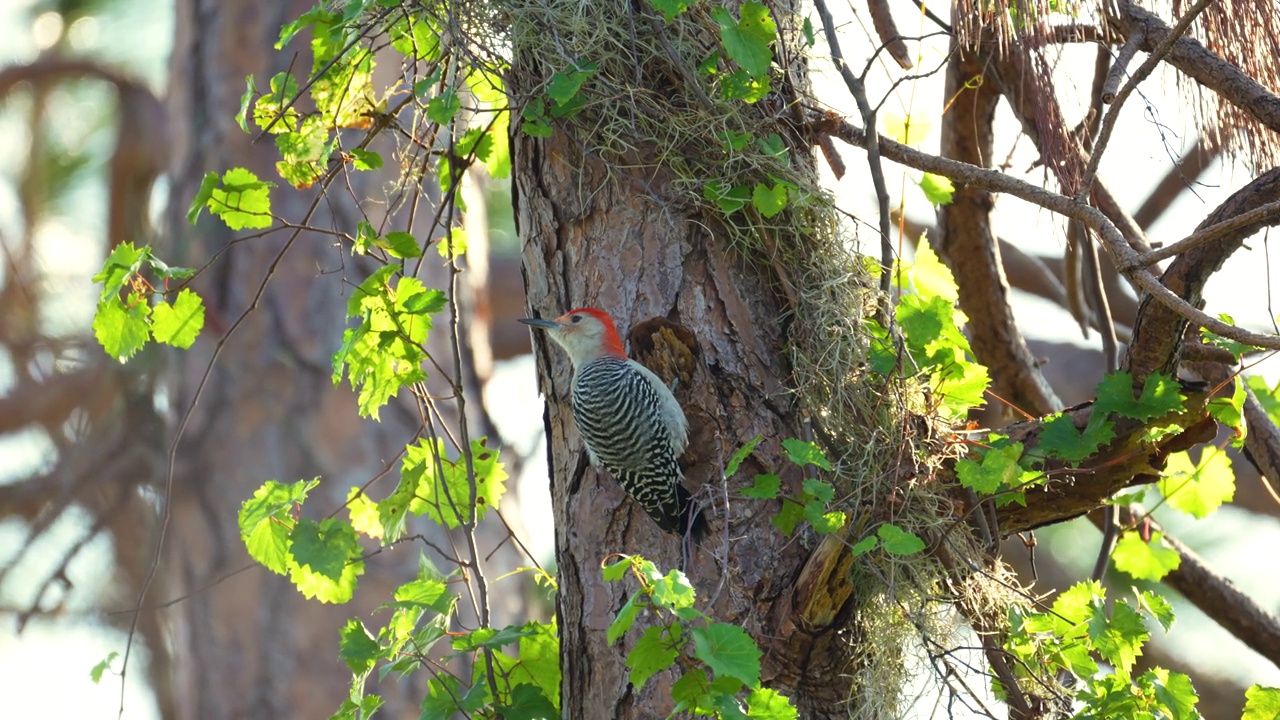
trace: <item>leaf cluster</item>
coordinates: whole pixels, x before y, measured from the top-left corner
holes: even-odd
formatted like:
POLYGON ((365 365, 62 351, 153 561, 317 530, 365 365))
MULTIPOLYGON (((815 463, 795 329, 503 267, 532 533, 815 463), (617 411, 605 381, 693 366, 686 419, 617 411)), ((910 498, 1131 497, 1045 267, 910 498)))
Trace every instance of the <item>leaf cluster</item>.
POLYGON ((676 703, 672 713, 732 720, 751 718, 794 719, 798 717, 796 709, 784 696, 761 685, 760 664, 762 653, 754 641, 740 626, 715 621, 695 607, 696 592, 682 571, 672 570, 664 574, 651 562, 639 556, 620 556, 616 561, 602 565, 605 582, 620 582, 629 575, 637 580, 638 590, 629 598, 607 631, 608 643, 614 644, 633 628, 639 617, 652 615, 657 620, 643 631, 627 656, 631 684, 638 691, 654 675, 678 665, 681 672, 671 689, 671 698, 676 703))

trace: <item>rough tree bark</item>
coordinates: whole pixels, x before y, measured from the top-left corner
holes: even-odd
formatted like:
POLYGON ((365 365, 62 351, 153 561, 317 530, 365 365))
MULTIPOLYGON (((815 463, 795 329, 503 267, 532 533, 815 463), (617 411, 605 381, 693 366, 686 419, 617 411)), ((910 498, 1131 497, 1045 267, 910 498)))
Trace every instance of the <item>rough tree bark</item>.
MULTIPOLYGON (((818 553, 769 526, 775 505, 729 500, 737 494, 720 479, 726 459, 757 434, 765 439, 737 477, 779 471, 793 492, 802 478, 785 472, 781 439, 804 436, 795 399, 790 395, 784 314, 788 300, 768 262, 750 262, 730 247, 721 220, 701 213, 672 187, 670 169, 647 162, 666 151, 654 146, 634 147, 634 162, 611 167, 588 151, 593 138, 568 122, 544 139, 513 133, 514 192, 530 309, 539 316, 552 317, 577 306, 599 306, 615 316, 622 334, 637 323, 661 316, 691 329, 701 347, 701 359, 690 382, 678 384, 675 392, 691 422, 691 443, 682 461, 690 488, 709 505, 710 537, 685 569, 715 619, 743 626, 764 650, 762 682, 794 698, 805 718, 848 717, 851 698, 846 628, 853 609, 841 554, 824 545, 818 553)), ((570 370, 564 354, 536 338, 541 384, 548 401, 546 416, 559 574, 558 613, 562 643, 562 714, 574 718, 642 718, 664 716, 673 709, 670 672, 654 677, 638 693, 629 684, 625 657, 639 630, 610 648, 605 631, 627 599, 627 586, 602 582, 600 565, 610 551, 644 555, 666 569, 680 566, 680 540, 662 533, 611 479, 590 468, 568 406, 570 370)), ((522 48, 517 45, 511 83, 517 97, 545 69, 521 64, 522 48)), ((649 77, 641 92, 667 93, 665 77, 649 77)))

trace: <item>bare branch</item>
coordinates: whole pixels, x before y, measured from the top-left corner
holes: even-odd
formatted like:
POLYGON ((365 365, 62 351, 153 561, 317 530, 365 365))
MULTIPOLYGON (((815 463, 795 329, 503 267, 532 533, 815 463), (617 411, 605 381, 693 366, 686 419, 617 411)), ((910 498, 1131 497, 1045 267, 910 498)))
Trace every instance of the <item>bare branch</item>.
MULTIPOLYGON (((1183 37, 1174 42, 1167 56, 1168 62, 1198 83, 1214 92, 1275 132, 1280 132, 1280 97, 1235 66, 1211 52, 1195 39, 1183 37)), ((1118 16, 1109 18, 1115 27, 1126 37, 1138 31, 1137 27, 1142 26, 1144 34, 1140 49, 1149 52, 1170 35, 1171 30, 1159 17, 1128 0, 1122 0, 1118 16)))
POLYGON ((1163 38, 1110 102, 1110 108, 1104 118, 1076 197, 1084 198, 1089 192, 1099 164, 1117 120, 1119 112, 1125 101, 1140 82, 1150 75, 1157 65, 1172 49, 1174 44, 1186 31, 1194 20, 1209 4, 1212 0, 1198 0, 1179 21, 1172 31, 1163 38))
POLYGON ((1170 258, 1220 239, 1244 228, 1253 228, 1250 233, 1260 229, 1259 225, 1273 225, 1280 224, 1280 201, 1268 203, 1242 214, 1204 228, 1171 245, 1144 253, 1139 257, 1142 263, 1148 265, 1170 258))
MULTIPOLYGON (((952 180, 1015 196, 1056 213, 1081 220, 1103 240, 1104 246, 1119 268, 1140 261, 1140 255, 1128 245, 1118 229, 1099 209, 1073 199, 1030 184, 1003 173, 932 155, 881 137, 878 141, 884 157, 910 167, 945 176, 952 180)), ((1280 335, 1253 332, 1221 321, 1192 306, 1162 284, 1150 271, 1140 268, 1126 274, 1137 286, 1181 317, 1220 336, 1264 349, 1280 349, 1280 335)), ((851 145, 865 147, 867 139, 864 131, 845 122, 832 122, 819 119, 815 124, 822 130, 851 145)))

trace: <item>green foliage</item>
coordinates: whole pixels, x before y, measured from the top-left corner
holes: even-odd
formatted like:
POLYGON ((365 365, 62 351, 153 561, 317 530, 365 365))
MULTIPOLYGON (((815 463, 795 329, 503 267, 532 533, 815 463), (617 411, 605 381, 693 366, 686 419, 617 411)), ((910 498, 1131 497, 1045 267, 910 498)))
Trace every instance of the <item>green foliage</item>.
POLYGON ((1038 472, 1025 469, 1019 464, 1023 457, 1023 445, 1019 443, 993 443, 992 447, 980 454, 980 459, 976 461, 968 458, 961 458, 956 465, 956 473, 961 485, 972 489, 981 495, 1008 494, 1019 498, 1025 486, 1038 480, 1042 476, 1038 472))
POLYGON ((1038 450, 1048 456, 1072 462, 1077 462, 1083 460, 1096 452, 1115 437, 1114 425, 1111 421, 1099 422, 1090 422, 1083 432, 1077 429, 1071 417, 1061 412, 1045 419, 1038 450))
POLYGON ((1177 551, 1165 545, 1162 532, 1154 532, 1147 538, 1137 531, 1128 530, 1121 535, 1112 554, 1112 559, 1117 569, 1138 580, 1159 581, 1166 575, 1180 566, 1181 557, 1177 551))
POLYGON ((1203 518, 1214 512, 1225 502, 1229 502, 1233 498, 1235 489, 1235 478, 1230 459, 1224 451, 1210 446, 1203 449, 1198 462, 1193 463, 1186 452, 1175 453, 1169 456, 1164 470, 1157 486, 1169 505, 1196 518, 1203 518))
POLYGON ((90 674, 90 678, 94 684, 100 683, 102 677, 105 672, 110 669, 115 660, 119 656, 118 652, 112 651, 102 660, 91 669, 90 674))
POLYGON ((275 184, 261 180, 252 172, 243 168, 232 168, 220 177, 215 173, 207 173, 203 179, 202 184, 188 211, 188 220, 194 225, 202 209, 206 209, 219 218, 232 230, 268 228, 273 224, 270 201, 270 189, 275 184))
POLYGON ((136 247, 127 241, 116 246, 105 260, 102 269, 92 280, 103 285, 92 325, 95 337, 108 355, 124 362, 144 347, 149 339, 183 349, 190 348, 204 324, 204 308, 201 298, 189 289, 180 290, 171 302, 165 298, 166 292, 156 289, 150 275, 165 288, 169 280, 189 277, 195 272, 187 268, 171 267, 154 256, 149 246, 136 247))
POLYGON ((776 39, 777 28, 767 8, 762 3, 750 1, 741 4, 741 19, 735 20, 727 9, 718 7, 712 9, 711 16, 720 26, 721 41, 728 58, 739 65, 753 79, 762 79, 768 74, 773 58, 772 45, 776 39))
POLYGON ((662 13, 667 23, 671 23, 680 15, 686 11, 695 0, 649 0, 649 4, 662 13))
POLYGON ((1135 662, 1150 635, 1143 621, 1143 614, 1155 618, 1167 629, 1173 618, 1166 602, 1152 613, 1151 594, 1140 594, 1135 604, 1123 599, 1116 600, 1108 614, 1104 588, 1095 581, 1078 584, 1061 594, 1048 612, 1026 612, 1013 606, 1010 611, 1010 632, 1005 646, 1018 662, 1010 665, 1021 675, 1029 668, 1040 668, 1051 673, 1068 673, 1074 676, 1074 699, 1078 703, 1077 716, 1107 720, 1124 720, 1135 717, 1197 718, 1194 706, 1198 699, 1187 677, 1158 668, 1149 670, 1136 677, 1132 674, 1135 662), (1099 673, 1099 660, 1112 667, 1111 673, 1099 673))
POLYGON ((1246 692, 1246 703, 1241 720, 1274 720, 1280 716, 1280 689, 1253 685, 1246 692))
POLYGON ((1181 410, 1186 399, 1181 393, 1181 387, 1176 380, 1162 373, 1154 373, 1147 378, 1138 397, 1134 398, 1134 380, 1129 373, 1122 371, 1107 375, 1097 388, 1097 397, 1093 412, 1095 417, 1105 417, 1112 414, 1134 419, 1144 423, 1181 410))
POLYGON ((897 307, 896 316, 906 356, 902 355, 897 344, 887 329, 872 319, 865 322, 872 339, 868 363, 874 371, 886 375, 908 368, 927 376, 937 401, 933 408, 943 419, 958 421, 971 409, 982 405, 989 380, 986 369, 970 359, 971 353, 968 341, 960 331, 952 301, 942 296, 927 297, 919 294, 903 295, 897 307))
POLYGON ((617 560, 604 564, 602 575, 605 582, 620 582, 629 575, 637 581, 638 589, 622 608, 607 632, 607 640, 612 645, 629 632, 640 617, 653 617, 653 623, 642 632, 627 656, 631 684, 638 690, 655 674, 677 667, 681 675, 672 686, 671 697, 676 703, 676 713, 723 718, 775 718, 779 720, 798 718, 796 710, 782 695, 761 686, 761 652, 753 639, 741 627, 715 621, 695 608, 696 593, 682 572, 673 570, 664 574, 651 562, 639 556, 618 556, 617 560))
POLYGON ((345 372, 353 388, 359 391, 358 402, 360 415, 378 419, 380 408, 403 387, 425 380, 426 374, 422 367, 426 359, 425 345, 432 323, 431 316, 445 308, 446 298, 441 291, 426 288, 417 278, 402 277, 392 280, 398 266, 386 265, 375 272, 355 290, 348 304, 347 315, 361 319, 360 325, 344 332, 342 344, 333 359, 333 383, 340 383, 345 372))
POLYGON ((942 176, 929 173, 924 173, 922 177, 917 183, 931 205, 935 207, 952 204, 954 192, 954 186, 950 179, 942 176))

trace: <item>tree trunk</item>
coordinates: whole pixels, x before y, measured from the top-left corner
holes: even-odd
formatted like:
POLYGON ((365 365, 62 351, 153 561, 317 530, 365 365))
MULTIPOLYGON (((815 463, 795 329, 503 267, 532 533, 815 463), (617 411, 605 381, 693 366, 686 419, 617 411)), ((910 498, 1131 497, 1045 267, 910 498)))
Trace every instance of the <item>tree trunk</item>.
MULTIPOLYGON (((699 606, 719 621, 741 625, 764 650, 762 684, 793 697, 805 718, 849 717, 851 689, 847 629, 852 612, 842 554, 823 544, 812 556, 811 540, 788 538, 770 525, 778 503, 738 499, 739 480, 722 478, 726 460, 755 435, 765 439, 735 477, 750 478, 757 473, 781 473, 786 493, 799 493, 800 473, 783 460, 782 439, 803 436, 797 400, 789 394, 790 375, 783 318, 787 303, 774 265, 749 262, 729 245, 723 217, 702 213, 683 197, 670 168, 650 163, 670 149, 653 144, 636 146, 624 161, 611 164, 585 149, 600 141, 588 121, 559 124, 548 139, 513 133, 514 191, 530 309, 537 316, 554 317, 577 306, 597 306, 613 315, 623 336, 637 323, 660 316, 691 329, 702 352, 690 382, 677 383, 675 393, 690 420, 691 440, 682 461, 689 489, 708 506, 710 532, 685 569, 699 596, 699 606)), ((570 365, 561 350, 535 337, 541 385, 545 394, 559 575, 558 612, 562 643, 562 715, 567 718, 648 718, 670 714, 673 671, 657 675, 638 692, 629 684, 625 658, 643 628, 634 629, 615 646, 608 645, 605 632, 633 587, 601 581, 601 562, 612 552, 644 555, 664 570, 681 566, 681 540, 660 530, 611 478, 590 468, 569 408, 570 365)), ((643 34, 658 32, 624 2, 591 4, 591 27, 635 28, 643 34)), ((516 97, 537 89, 535 80, 549 73, 518 45, 510 82, 516 97)), ((668 76, 646 76, 636 93, 671 93, 668 76)), ((630 57, 635 67, 648 67, 649 57, 630 57)))

